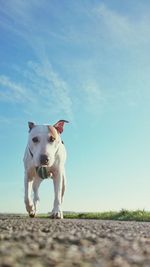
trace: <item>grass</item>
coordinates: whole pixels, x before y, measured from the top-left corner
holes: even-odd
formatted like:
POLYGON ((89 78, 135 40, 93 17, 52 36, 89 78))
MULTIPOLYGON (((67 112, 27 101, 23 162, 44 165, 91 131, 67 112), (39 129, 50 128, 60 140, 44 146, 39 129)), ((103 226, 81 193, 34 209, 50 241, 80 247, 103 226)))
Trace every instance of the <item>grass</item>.
POLYGON ((69 212, 65 213, 64 211, 64 218, 69 219, 85 219, 110 220, 127 221, 150 221, 150 212, 143 210, 130 211, 122 209, 122 210, 118 212, 114 211, 105 212, 101 212, 91 213, 93 212, 87 213, 81 213, 69 212))
MULTIPOLYGON (((150 222, 150 211, 140 210, 131 211, 123 209, 119 211, 95 212, 85 212, 81 213, 75 212, 64 212, 64 218, 67 219, 91 219, 104 220, 108 220, 127 221, 137 221, 146 222, 150 222)), ((50 216, 47 214, 39 214, 35 217, 42 218, 47 218, 50 216)), ((26 214, 22 214, 22 216, 28 217, 28 215, 26 214)))

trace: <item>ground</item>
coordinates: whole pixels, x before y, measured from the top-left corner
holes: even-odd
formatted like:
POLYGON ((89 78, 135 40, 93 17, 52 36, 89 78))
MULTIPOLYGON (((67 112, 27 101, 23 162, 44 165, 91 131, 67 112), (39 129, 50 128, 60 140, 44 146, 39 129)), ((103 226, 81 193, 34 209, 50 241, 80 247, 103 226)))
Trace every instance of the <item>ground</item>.
POLYGON ((66 219, 62 220, 52 220, 48 218, 30 218, 19 215, 6 215, 0 214, 0 267, 18 267, 22 266, 27 267, 49 267, 53 266, 64 267, 71 267, 75 266, 84 267, 127 267, 131 266, 135 267, 139 266, 146 267, 150 267, 150 223, 138 222, 121 222, 115 221, 93 220, 66 219))

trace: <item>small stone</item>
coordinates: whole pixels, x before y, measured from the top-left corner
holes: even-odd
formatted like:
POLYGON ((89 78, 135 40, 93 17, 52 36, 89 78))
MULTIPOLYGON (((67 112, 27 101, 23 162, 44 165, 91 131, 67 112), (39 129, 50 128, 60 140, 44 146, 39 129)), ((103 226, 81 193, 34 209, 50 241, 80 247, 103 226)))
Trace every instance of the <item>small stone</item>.
POLYGON ((14 261, 13 257, 5 257, 1 259, 0 262, 0 266, 3 267, 14 267, 15 265, 14 266, 15 262, 15 259, 14 261))

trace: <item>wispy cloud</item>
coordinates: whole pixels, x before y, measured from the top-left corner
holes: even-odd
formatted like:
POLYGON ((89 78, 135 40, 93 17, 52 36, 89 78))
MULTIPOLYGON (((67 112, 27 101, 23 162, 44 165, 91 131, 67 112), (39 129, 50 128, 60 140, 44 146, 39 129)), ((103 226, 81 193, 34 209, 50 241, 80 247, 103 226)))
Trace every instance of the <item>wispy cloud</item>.
POLYGON ((0 75, 0 101, 4 101, 15 102, 19 103, 22 102, 29 101, 30 98, 26 91, 26 90, 22 85, 18 84, 11 80, 10 79, 9 77, 4 75, 0 75))
POLYGON ((106 103, 107 101, 106 94, 105 92, 96 81, 90 80, 84 84, 82 88, 84 92, 84 100, 86 104, 85 108, 86 110, 87 111, 91 113, 98 114, 102 109, 106 103))
POLYGON ((69 96, 69 91, 68 86, 58 75, 52 68, 51 64, 47 62, 47 66, 42 66, 38 63, 30 61, 26 67, 23 71, 18 69, 20 77, 23 83, 21 84, 12 80, 10 77, 3 75, 0 76, 0 101, 10 102, 17 103, 22 103, 29 111, 40 112, 39 107, 41 108, 42 112, 49 112, 51 109, 51 113, 56 114, 63 114, 69 118, 69 119, 73 119, 72 108, 72 102, 69 96))
POLYGON ((139 9, 139 16, 135 16, 135 18, 133 13, 132 16, 126 14, 122 14, 110 8, 104 4, 100 3, 102 4, 100 4, 93 8, 93 14, 96 14, 97 18, 97 22, 103 23, 106 35, 110 38, 110 40, 114 42, 120 46, 124 45, 129 46, 134 45, 135 47, 146 44, 150 43, 150 20, 148 11, 145 12, 147 13, 141 13, 139 9))
MULTIPOLYGON (((47 112, 50 110, 54 113, 63 114, 72 119, 77 97, 81 107, 86 106, 86 110, 90 112, 100 112, 102 107, 108 102, 118 98, 121 94, 127 97, 130 95, 134 96, 134 93, 127 96, 125 85, 121 88, 115 84, 113 87, 110 80, 107 84, 106 80, 111 79, 107 74, 110 61, 107 52, 111 53, 110 48, 111 46, 123 49, 125 45, 128 49, 133 48, 131 52, 137 52, 136 48, 150 43, 150 20, 147 14, 134 19, 128 15, 122 14, 118 11, 111 8, 105 4, 80 4, 75 1, 71 1, 71 4, 65 2, 66 8, 57 3, 54 6, 51 1, 39 0, 23 1, 15 0, 13 1, 4 1, 0 7, 1 16, 0 17, 0 27, 10 32, 23 40, 25 44, 30 50, 32 59, 27 62, 23 68, 17 66, 19 73, 19 78, 15 80, 13 75, 9 76, 4 73, 0 77, 0 85, 1 83, 0 96, 1 100, 6 101, 12 101, 20 102, 30 110, 34 110, 39 112, 39 107, 42 107, 42 112, 47 112), (57 45, 62 60, 63 72, 56 68, 53 60, 60 60, 57 56, 57 45), (68 82, 66 78, 69 72, 75 81, 68 82), (57 58, 52 60, 51 54, 54 50, 57 58), (69 71, 65 73, 66 70, 64 64, 66 64, 69 71), (67 59, 63 54, 69 55, 67 59), (61 12, 66 12, 64 17, 61 12), (105 77, 102 75, 104 68, 105 77), (114 90, 109 90, 110 85, 114 90), (67 48, 71 50, 66 52, 67 48), (80 88, 75 91, 74 88, 80 88)), ((131 96, 131 103, 135 102, 131 96)), ((111 64, 111 71, 113 74, 113 68, 111 64)))
MULTIPOLYGON (((43 9, 43 5, 45 1, 30 1, 30 3, 16 0, 13 2, 5 2, 0 8, 3 17, 1 20, 1 27, 5 28, 5 30, 8 30, 22 38, 32 51, 36 57, 37 60, 28 62, 24 70, 19 71, 21 83, 16 82, 11 78, 5 75, 0 76, 0 84, 2 85, 0 94, 1 100, 10 101, 23 102, 30 110, 38 108, 38 106, 42 106, 42 112, 47 112, 51 109, 55 113, 62 114, 73 120, 73 113, 72 100, 70 96, 70 89, 67 83, 53 67, 47 51, 47 40, 51 33, 54 34, 49 29, 46 21, 42 17, 42 23, 39 23, 38 11, 43 9)), ((18 65, 17 68, 19 70, 18 65)))
POLYGON ((59 76, 57 72, 56 73, 52 67, 52 66, 48 60, 47 59, 47 63, 45 60, 44 65, 43 65, 30 61, 28 64, 29 70, 28 70, 24 73, 27 79, 28 74, 30 74, 29 78, 32 82, 32 89, 36 90, 38 93, 39 97, 42 101, 43 98, 43 105, 46 105, 48 109, 51 105, 51 108, 55 111, 60 113, 63 112, 70 118, 74 117, 73 116, 72 111, 72 101, 70 96, 69 95, 69 87, 67 83, 59 76))

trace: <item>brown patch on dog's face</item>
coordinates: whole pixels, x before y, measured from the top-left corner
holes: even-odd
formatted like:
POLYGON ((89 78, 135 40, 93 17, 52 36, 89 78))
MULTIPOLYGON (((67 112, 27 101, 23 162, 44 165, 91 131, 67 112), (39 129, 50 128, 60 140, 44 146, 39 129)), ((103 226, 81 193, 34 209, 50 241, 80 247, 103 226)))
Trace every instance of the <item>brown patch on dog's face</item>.
POLYGON ((51 134, 54 139, 57 139, 58 135, 57 130, 52 126, 48 126, 48 128, 51 134))

